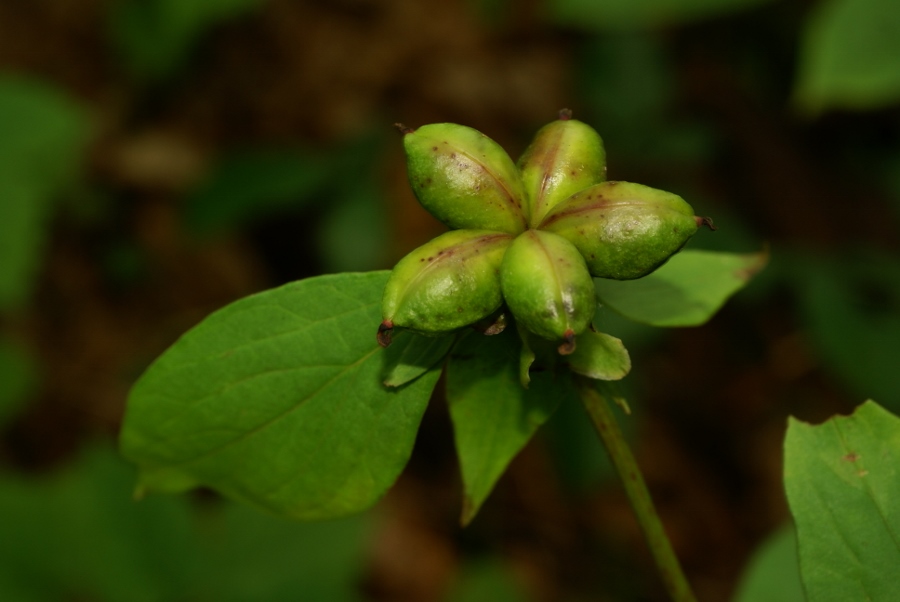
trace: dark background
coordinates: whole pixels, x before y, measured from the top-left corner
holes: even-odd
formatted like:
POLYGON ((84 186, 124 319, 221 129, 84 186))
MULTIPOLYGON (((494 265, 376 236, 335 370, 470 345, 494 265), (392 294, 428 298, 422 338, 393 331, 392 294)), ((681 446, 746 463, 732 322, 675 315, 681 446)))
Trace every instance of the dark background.
POLYGON ((781 481, 781 446, 788 414, 817 422, 870 398, 900 410, 900 237, 900 8, 888 0, 503 1, 385 0, 0 0, 0 498, 0 600, 52 600, 658 600, 664 598, 629 508, 578 408, 564 408, 514 462, 472 526, 458 528, 461 490, 446 407, 438 394, 428 410, 411 464, 384 502, 361 518, 321 525, 290 525, 232 506, 209 493, 131 503, 132 470, 112 452, 129 387, 151 360, 205 315, 237 298, 296 279, 334 271, 384 269, 444 228, 417 205, 408 187, 399 136, 391 124, 460 123, 478 128, 518 157, 535 130, 566 106, 605 137, 611 177, 675 191, 720 227, 697 234, 690 247, 743 252, 770 250, 769 266, 705 327, 654 331, 614 320, 607 325, 631 350, 635 368, 624 384, 636 415, 626 424, 669 534, 701 601, 730 600, 753 549, 789 518, 781 481))

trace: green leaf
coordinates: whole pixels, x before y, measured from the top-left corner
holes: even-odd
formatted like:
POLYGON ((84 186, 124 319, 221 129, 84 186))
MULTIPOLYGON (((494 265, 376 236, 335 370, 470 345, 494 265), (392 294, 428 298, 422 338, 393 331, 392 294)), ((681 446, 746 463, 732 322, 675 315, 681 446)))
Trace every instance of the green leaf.
POLYGON ((796 529, 790 524, 782 528, 765 540, 753 555, 744 572, 736 591, 734 602, 806 602, 801 580, 799 568, 796 529))
POLYGON ((138 381, 129 398, 121 440, 123 454, 141 467, 140 490, 179 491, 201 484, 286 517, 316 519, 356 512, 373 504, 395 480, 409 458, 419 422, 439 373, 434 370, 404 387, 390 390, 381 384, 385 358, 374 334, 381 320, 380 301, 388 271, 311 278, 242 299, 208 317, 165 352, 138 381))
POLYGON ((900 515, 897 504, 900 494, 900 419, 869 400, 850 416, 836 417, 816 427, 790 418, 785 443, 785 485, 790 506, 797 527, 801 574, 809 601, 886 600, 900 599, 900 582, 897 578, 897 569, 900 565, 900 515))
POLYGON ((810 111, 817 112, 830 108, 867 109, 885 106, 900 101, 900 38, 897 33, 900 28, 900 6, 893 0, 826 0, 813 7, 804 31, 794 100, 810 111))
POLYGON ((397 387, 408 383, 426 372, 433 367, 445 357, 456 339, 455 335, 448 335, 436 337, 423 336, 406 331, 401 331, 394 335, 392 344, 385 352, 386 359, 385 363, 384 384, 391 387, 397 387))
POLYGON ((607 334, 588 330, 577 337, 576 351, 563 359, 572 371, 590 378, 609 381, 622 379, 628 374, 631 368, 631 359, 621 340, 607 334))
POLYGON ((729 297, 746 285, 752 276, 764 267, 768 258, 766 253, 739 254, 693 250, 685 250, 675 255, 664 265, 649 275, 636 280, 623 281, 595 278, 596 291, 601 304, 634 321, 661 327, 677 327, 701 325, 711 318, 721 307, 729 297))
POLYGON ((27 300, 39 263, 45 236, 45 225, 57 196, 77 178, 81 162, 81 153, 88 134, 88 123, 85 113, 60 91, 46 84, 0 73, 0 190, 4 215, 0 221, 0 310, 15 308, 27 300))
POLYGON ((805 330, 816 347, 819 356, 829 368, 828 372, 839 378, 859 395, 871 394, 892 410, 900 411, 900 383, 894 374, 900 353, 900 264, 896 256, 877 253, 854 255, 845 252, 842 256, 825 257, 817 256, 802 258, 788 264, 791 268, 788 279, 798 292, 805 330))
POLYGON ((537 430, 552 414, 562 399, 576 394, 567 374, 557 375, 550 371, 533 373, 528 390, 523 388, 519 376, 521 342, 511 328, 498 335, 486 336, 470 334, 460 341, 451 353, 446 370, 447 396, 464 486, 464 497, 461 521, 465 526, 472 520, 511 460, 525 445, 537 430))
POLYGON ((144 80, 157 81, 173 74, 188 58, 200 36, 213 25, 238 16, 260 5, 261 0, 123 0, 112 4, 110 16, 111 34, 126 65, 134 75, 144 80))
POLYGON ((562 24, 593 30, 627 29, 668 26, 729 13, 763 4, 769 0, 607 0, 600 2, 589 0, 556 0, 548 5, 554 20, 562 24))

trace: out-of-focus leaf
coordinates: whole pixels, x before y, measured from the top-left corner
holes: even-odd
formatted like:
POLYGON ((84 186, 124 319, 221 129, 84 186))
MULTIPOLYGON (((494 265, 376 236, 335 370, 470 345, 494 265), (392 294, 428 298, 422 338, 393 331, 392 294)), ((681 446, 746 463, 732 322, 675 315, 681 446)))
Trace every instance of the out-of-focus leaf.
POLYGON ((37 384, 38 378, 38 368, 25 351, 11 341, 0 337, 0 429, 21 410, 28 401, 37 384))
POLYGON ((251 600, 293 601, 306 599, 348 601, 359 600, 354 585, 360 574, 361 550, 367 522, 364 516, 314 524, 286 522, 236 505, 224 504, 192 508, 188 498, 156 497, 136 504, 129 494, 134 472, 107 447, 95 447, 83 454, 78 463, 60 474, 28 479, 6 475, 0 477, 0 532, 4 533, 0 553, 0 599, 18 602, 79 599, 118 602, 197 599, 230 601, 251 600))
POLYGON ((647 148, 660 140, 660 133, 670 126, 671 120, 663 117, 674 96, 674 80, 665 47, 659 37, 646 32, 619 32, 601 36, 593 36, 581 43, 577 58, 579 94, 591 113, 587 116, 574 115, 579 119, 592 118, 604 125, 600 129, 608 153, 620 158, 624 155, 640 156, 646 162, 647 148))
POLYGON ((203 235, 242 225, 251 220, 268 215, 278 210, 299 208, 315 200, 314 193, 321 190, 331 174, 329 161, 308 152, 281 150, 254 150, 237 152, 221 159, 212 174, 185 198, 184 217, 187 226, 195 233, 203 235))
POLYGON ((447 396, 464 486, 462 524, 469 524, 509 463, 553 412, 562 399, 576 395, 568 375, 557 375, 549 371, 532 374, 528 390, 523 387, 519 379, 520 342, 512 328, 498 335, 486 336, 470 334, 459 342, 451 354, 447 366, 447 396))
POLYGON ((900 35, 900 6, 893 0, 826 0, 813 7, 805 28, 794 99, 806 109, 817 112, 830 108, 869 109, 896 103, 900 98, 900 35))
POLYGON ((829 372, 837 376, 858 394, 871 394, 892 410, 900 410, 900 383, 896 376, 897 359, 900 355, 900 260, 892 256, 872 253, 860 256, 845 254, 841 257, 811 257, 793 262, 789 279, 799 294, 802 319, 819 355, 829 368, 829 372))
POLYGON ((785 485, 798 536, 801 574, 807 596, 811 602, 861 600, 895 600, 900 598, 900 582, 897 578, 897 569, 900 565, 900 515, 897 504, 900 493, 900 419, 870 400, 858 408, 851 416, 834 418, 816 427, 790 418, 785 443, 785 485))
POLYGON ((14 76, 0 74, 0 200, 3 212, 0 222, 0 310, 16 307, 27 299, 39 261, 44 239, 46 221, 52 210, 55 197, 76 178, 79 171, 82 149, 88 134, 87 116, 76 104, 61 92, 48 85, 14 76))
POLYGON ((422 336, 406 331, 402 331, 394 335, 394 341, 383 354, 385 358, 384 384, 391 387, 401 386, 417 378, 433 367, 446 356, 455 340, 455 335, 448 335, 436 337, 422 336))
POLYGON ((588 0, 556 0, 547 4, 554 20, 562 24, 584 29, 601 30, 648 28, 672 25, 730 13, 763 4, 770 0, 606 0, 599 2, 588 0))
POLYGON ((409 458, 420 420, 439 374, 434 370, 402 388, 386 388, 382 383, 383 360, 373 332, 381 321, 380 300, 388 272, 324 276, 300 281, 239 300, 207 318, 172 346, 147 370, 130 393, 121 439, 123 453, 141 467, 140 486, 143 490, 180 491, 201 484, 278 514, 299 519, 320 519, 356 512, 373 504, 395 480, 409 458))
POLYGON ((754 554, 745 569, 734 598, 734 602, 806 602, 800 575, 796 531, 791 523, 780 529, 766 540, 754 554))
POLYGON ((513 578, 511 571, 498 561, 492 561, 472 562, 465 565, 457 581, 447 597, 445 602, 523 602, 528 599, 513 578))
POLYGON ((326 272, 363 271, 384 268, 387 263, 388 229, 384 202, 377 190, 379 184, 373 179, 365 179, 361 185, 353 188, 335 203, 319 228, 319 247, 326 272))
POLYGON ((262 0, 120 0, 111 5, 110 22, 112 38, 118 47, 126 65, 135 76, 145 81, 157 81, 172 75, 188 58, 198 40, 209 28, 218 23, 241 15, 260 5, 262 0))
POLYGON ((685 250, 672 257, 668 262, 651 274, 636 280, 622 281, 594 278, 596 289, 601 304, 634 321, 664 327, 696 326, 704 323, 711 318, 732 295, 745 286, 752 276, 764 267, 767 261, 767 253, 739 254, 693 250, 685 250))

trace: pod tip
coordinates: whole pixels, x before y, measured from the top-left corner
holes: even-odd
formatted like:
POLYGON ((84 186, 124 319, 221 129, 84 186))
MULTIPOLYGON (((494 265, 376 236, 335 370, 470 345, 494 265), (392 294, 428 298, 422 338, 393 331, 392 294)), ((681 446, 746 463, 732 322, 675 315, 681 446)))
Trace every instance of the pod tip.
POLYGON ((378 326, 377 337, 377 341, 381 347, 386 348, 392 343, 392 337, 393 323, 389 320, 385 320, 378 326))

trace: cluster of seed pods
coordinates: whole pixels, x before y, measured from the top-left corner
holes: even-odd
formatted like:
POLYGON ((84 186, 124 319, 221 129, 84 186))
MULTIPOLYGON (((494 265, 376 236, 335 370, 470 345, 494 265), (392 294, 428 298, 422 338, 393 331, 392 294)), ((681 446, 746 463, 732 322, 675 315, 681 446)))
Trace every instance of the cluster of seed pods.
POLYGON ((489 334, 501 331, 507 309, 520 326, 542 338, 559 343, 559 354, 573 353, 577 336, 589 327, 597 305, 592 277, 628 280, 649 274, 677 252, 708 219, 694 216, 692 208, 679 196, 638 184, 606 180, 606 158, 602 139, 592 128, 563 110, 557 120, 541 128, 516 164, 494 140, 471 128, 446 122, 413 129, 398 125, 403 134, 409 179, 415 195, 424 208, 452 229, 401 258, 390 276, 383 295, 383 321, 378 330, 378 343, 388 347, 394 328, 407 329, 423 335, 442 335, 473 324, 489 334))

